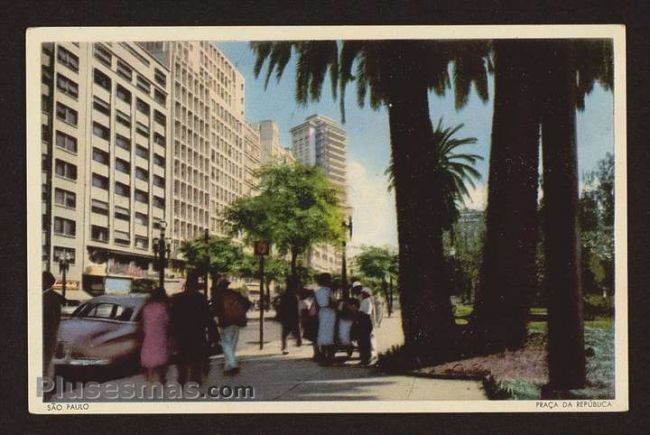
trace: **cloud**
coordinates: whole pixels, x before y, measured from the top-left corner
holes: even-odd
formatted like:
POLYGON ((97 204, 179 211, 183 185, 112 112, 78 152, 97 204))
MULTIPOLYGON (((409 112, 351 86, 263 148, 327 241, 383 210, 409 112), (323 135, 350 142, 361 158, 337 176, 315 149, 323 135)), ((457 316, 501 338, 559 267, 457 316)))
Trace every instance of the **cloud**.
POLYGON ((394 194, 387 191, 387 178, 383 173, 371 174, 361 163, 351 160, 348 164, 348 198, 353 210, 353 235, 351 241, 351 248, 357 247, 361 245, 371 245, 380 246, 387 245, 397 247, 397 231, 394 194))

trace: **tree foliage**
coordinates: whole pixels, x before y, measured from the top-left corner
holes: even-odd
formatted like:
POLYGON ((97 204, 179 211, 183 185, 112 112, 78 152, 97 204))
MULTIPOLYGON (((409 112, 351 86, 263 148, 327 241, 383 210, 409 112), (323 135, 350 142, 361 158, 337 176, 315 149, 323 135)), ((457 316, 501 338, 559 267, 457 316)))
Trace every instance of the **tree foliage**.
POLYGON ((235 274, 244 256, 242 247, 234 243, 231 238, 226 237, 210 236, 206 245, 204 238, 199 238, 194 240, 186 241, 181 244, 180 250, 189 265, 201 273, 206 273, 206 271, 213 275, 235 274))
MULTIPOLYGON (((470 197, 468 185, 475 189, 475 181, 481 180, 481 175, 474 167, 477 161, 483 160, 481 155, 458 152, 459 147, 474 144, 478 141, 475 137, 455 138, 456 133, 463 128, 464 124, 460 124, 454 127, 444 127, 441 118, 433 132, 431 146, 434 156, 432 171, 435 175, 434 180, 434 189, 439 195, 439 206, 442 216, 443 230, 453 230, 453 225, 458 219, 460 215, 460 209, 465 203, 465 199, 470 197)), ((388 188, 390 192, 394 187, 393 164, 391 163, 384 173, 388 176, 388 188)))
POLYGON ((295 274, 297 256, 305 253, 312 246, 319 243, 339 243, 343 237, 343 212, 340 204, 338 188, 329 181, 319 168, 287 163, 276 163, 262 167, 258 174, 260 181, 256 187, 257 195, 236 200, 225 210, 225 217, 234 233, 242 232, 249 243, 259 239, 266 239, 275 247, 280 255, 292 254, 292 273, 295 274))

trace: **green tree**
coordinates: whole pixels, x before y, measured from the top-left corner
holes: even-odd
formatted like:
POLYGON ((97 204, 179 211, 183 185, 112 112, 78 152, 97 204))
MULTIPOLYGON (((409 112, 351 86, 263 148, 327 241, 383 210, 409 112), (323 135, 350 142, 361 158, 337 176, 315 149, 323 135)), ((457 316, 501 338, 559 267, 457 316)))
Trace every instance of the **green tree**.
POLYGON ((337 243, 343 238, 343 214, 339 198, 339 190, 324 175, 319 168, 287 163, 279 163, 263 167, 259 172, 260 181, 256 188, 259 193, 255 196, 241 198, 235 201, 226 209, 225 216, 231 226, 233 233, 243 232, 247 241, 251 242, 261 238, 269 240, 281 255, 290 254, 290 275, 297 279, 298 275, 297 264, 298 256, 304 254, 312 246, 319 243, 337 243))
POLYGON ((186 241, 181 244, 180 251, 186 260, 188 265, 195 269, 201 274, 209 273, 214 284, 219 276, 227 275, 236 273, 244 255, 242 247, 236 244, 229 237, 210 236, 206 245, 204 238, 198 238, 194 240, 186 241))
MULTIPOLYGON (((434 176, 435 189, 439 200, 442 231, 453 231, 453 226, 460 216, 460 207, 464 205, 466 199, 470 197, 467 185, 476 188, 475 182, 481 179, 480 173, 474 168, 474 164, 483 158, 477 154, 459 153, 457 148, 468 145, 475 144, 477 140, 475 137, 459 138, 454 137, 459 130, 463 128, 464 123, 453 127, 444 127, 441 118, 433 132, 431 145, 434 155, 431 171, 434 176)), ((385 173, 388 177, 388 188, 390 192, 394 187, 393 166, 391 162, 385 173)))
POLYGON ((453 82, 457 108, 465 104, 473 83, 480 98, 487 101, 488 42, 484 41, 416 41, 412 40, 378 41, 320 41, 258 42, 250 44, 257 57, 254 74, 259 75, 264 64, 268 60, 266 84, 274 71, 278 80, 294 53, 296 64, 296 101, 301 104, 319 100, 324 80, 329 72, 334 98, 340 90, 339 98, 343 121, 345 117, 344 103, 346 86, 351 82, 356 82, 358 105, 363 106, 368 99, 373 110, 385 105, 388 111, 397 215, 400 270, 400 293, 405 344, 417 353, 433 353, 441 355, 449 352, 455 325, 444 277, 441 232, 443 223, 440 197, 432 169, 435 165, 435 150, 431 147, 433 130, 429 113, 429 91, 443 96, 452 83, 448 67, 452 63, 453 82))

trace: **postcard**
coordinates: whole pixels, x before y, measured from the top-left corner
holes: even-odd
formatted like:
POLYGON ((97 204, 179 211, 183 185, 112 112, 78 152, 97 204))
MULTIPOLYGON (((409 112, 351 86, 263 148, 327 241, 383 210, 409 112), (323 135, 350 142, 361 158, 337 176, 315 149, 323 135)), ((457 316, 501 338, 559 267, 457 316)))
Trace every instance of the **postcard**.
POLYGON ((27 31, 27 102, 29 411, 36 414, 166 413, 607 412, 628 410, 625 26, 613 25, 477 26, 418 26, 33 28, 27 31))

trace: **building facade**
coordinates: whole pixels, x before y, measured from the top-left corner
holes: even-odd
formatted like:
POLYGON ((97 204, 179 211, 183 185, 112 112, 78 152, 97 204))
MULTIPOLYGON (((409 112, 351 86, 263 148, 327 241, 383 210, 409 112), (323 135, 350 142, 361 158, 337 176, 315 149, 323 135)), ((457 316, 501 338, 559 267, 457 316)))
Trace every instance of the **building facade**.
POLYGON ((42 76, 41 85, 42 163, 43 269, 51 271, 60 281, 59 260, 67 258, 70 264, 67 274, 67 289, 82 288, 90 292, 109 292, 129 284, 132 278, 153 276, 152 240, 156 236, 158 223, 166 219, 165 211, 169 195, 169 162, 171 82, 168 68, 135 43, 85 43, 65 42, 43 44, 41 55, 42 76))
POLYGON ((249 130, 244 111, 245 85, 243 76, 216 46, 206 41, 180 41, 176 42, 148 42, 143 44, 152 55, 170 66, 173 102, 171 106, 173 145, 171 173, 170 218, 172 245, 172 258, 182 259, 178 250, 183 241, 202 237, 206 228, 211 234, 226 235, 227 229, 220 215, 230 203, 250 191, 252 170, 259 158, 259 140, 253 131, 249 130), (252 155, 245 155, 248 149, 252 155))
MULTIPOLYGON (((320 167, 331 182, 340 188, 340 200, 346 210, 346 214, 351 215, 351 210, 347 204, 347 155, 346 132, 337 122, 330 118, 322 115, 311 115, 302 123, 291 129, 292 139, 292 152, 297 162, 305 165, 316 166, 320 167)), ((313 248, 308 258, 308 265, 316 270, 340 274, 342 266, 342 248, 329 245, 320 245, 313 248)))

